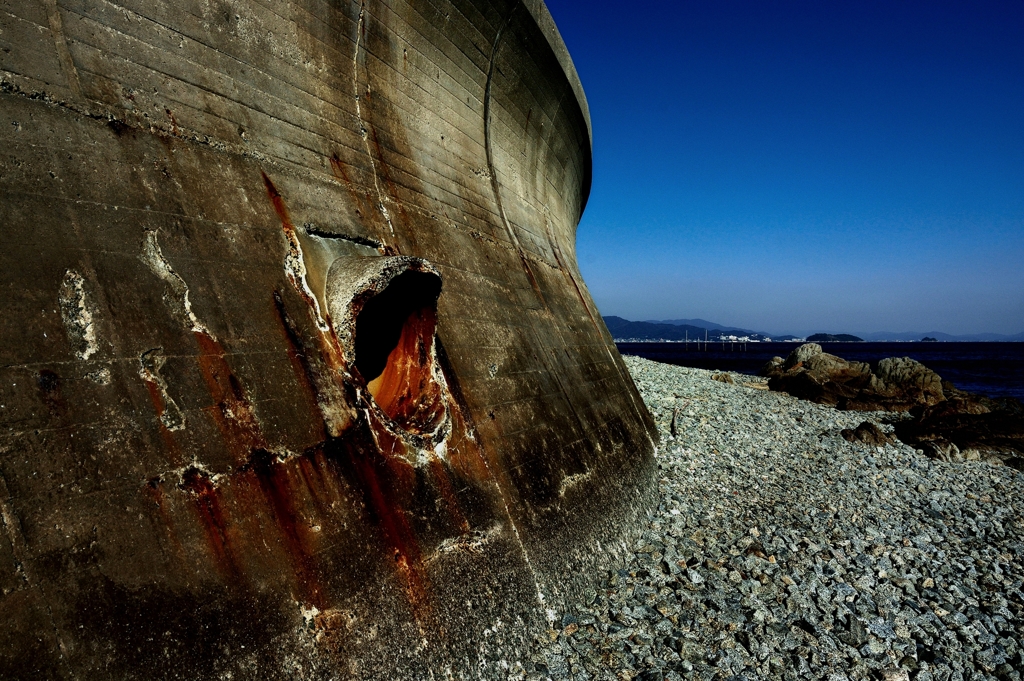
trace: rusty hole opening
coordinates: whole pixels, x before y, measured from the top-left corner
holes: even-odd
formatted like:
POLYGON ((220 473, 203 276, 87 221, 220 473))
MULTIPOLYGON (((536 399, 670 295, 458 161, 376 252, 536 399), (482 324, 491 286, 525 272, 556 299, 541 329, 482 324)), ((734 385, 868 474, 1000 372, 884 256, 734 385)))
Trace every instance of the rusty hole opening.
POLYGON ((382 411, 402 429, 419 434, 433 432, 444 417, 441 387, 434 379, 433 364, 433 342, 436 323, 436 302, 441 290, 441 279, 430 272, 406 271, 391 280, 385 289, 367 301, 357 315, 355 334, 355 356, 356 368, 367 383, 368 391, 382 411))

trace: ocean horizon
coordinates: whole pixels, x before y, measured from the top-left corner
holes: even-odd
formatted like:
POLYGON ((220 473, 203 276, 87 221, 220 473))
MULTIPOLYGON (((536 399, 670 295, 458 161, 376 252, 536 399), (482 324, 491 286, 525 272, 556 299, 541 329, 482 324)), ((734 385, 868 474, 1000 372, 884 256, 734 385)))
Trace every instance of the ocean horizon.
MULTIPOLYGON (((962 341, 913 342, 909 341, 877 341, 873 342, 830 342, 820 343, 825 351, 851 361, 874 363, 887 357, 909 357, 925 365, 961 390, 994 398, 1011 397, 1024 401, 1024 343, 1015 341, 966 342, 962 341)), ((621 353, 679 366, 735 372, 757 375, 762 366, 775 356, 785 357, 804 342, 652 342, 615 342, 621 353)))

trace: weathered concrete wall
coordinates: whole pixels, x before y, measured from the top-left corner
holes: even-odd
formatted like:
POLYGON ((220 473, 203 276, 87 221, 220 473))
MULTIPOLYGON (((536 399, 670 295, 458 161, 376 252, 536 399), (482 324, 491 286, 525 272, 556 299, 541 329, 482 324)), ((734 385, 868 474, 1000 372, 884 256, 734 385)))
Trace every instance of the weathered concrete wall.
POLYGON ((652 488, 653 428, 576 268, 573 241, 590 185, 590 131, 585 99, 570 60, 542 1, 414 0, 268 2, 264 0, 0 0, 0 575, 0 678, 502 678, 544 616, 592 582, 629 536, 652 488))

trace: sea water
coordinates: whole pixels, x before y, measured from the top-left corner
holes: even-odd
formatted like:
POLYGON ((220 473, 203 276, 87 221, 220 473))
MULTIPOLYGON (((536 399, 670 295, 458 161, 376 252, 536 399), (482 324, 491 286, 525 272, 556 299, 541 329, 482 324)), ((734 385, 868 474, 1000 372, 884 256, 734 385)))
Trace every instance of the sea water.
MULTIPOLYGON (((821 344, 824 351, 851 361, 875 363, 886 357, 909 357, 922 363, 962 390, 991 397, 1013 397, 1024 401, 1024 342, 926 342, 904 343, 840 342, 821 344)), ((617 343, 621 353, 682 366, 755 374, 774 356, 785 357, 802 343, 714 343, 617 343)))

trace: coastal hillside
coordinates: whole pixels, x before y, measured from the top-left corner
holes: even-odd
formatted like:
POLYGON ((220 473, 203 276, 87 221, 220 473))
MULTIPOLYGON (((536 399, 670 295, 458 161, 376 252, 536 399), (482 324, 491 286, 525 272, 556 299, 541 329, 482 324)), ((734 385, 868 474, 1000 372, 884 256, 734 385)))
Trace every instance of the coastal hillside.
POLYGON ((766 390, 762 378, 677 367, 628 356, 625 361, 662 434, 658 457, 660 500, 625 567, 607 574, 603 584, 572 608, 556 613, 548 632, 538 632, 531 669, 516 669, 515 679, 779 679, 1021 679, 1024 630, 1024 476, 1013 468, 980 462, 944 463, 891 439, 890 413, 841 411, 766 390), (886 441, 878 446, 865 444, 850 432, 874 432, 886 441))
MULTIPOLYGON (((687 341, 706 340, 710 341, 733 340, 740 338, 762 341, 769 340, 769 336, 756 332, 740 329, 720 327, 716 324, 714 328, 671 322, 654 322, 632 321, 616 316, 604 316, 604 320, 609 331, 617 341, 687 341)), ((784 336, 778 340, 788 340, 793 336, 784 336)))

